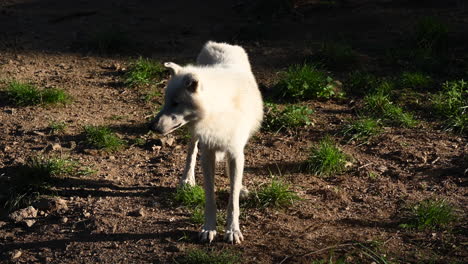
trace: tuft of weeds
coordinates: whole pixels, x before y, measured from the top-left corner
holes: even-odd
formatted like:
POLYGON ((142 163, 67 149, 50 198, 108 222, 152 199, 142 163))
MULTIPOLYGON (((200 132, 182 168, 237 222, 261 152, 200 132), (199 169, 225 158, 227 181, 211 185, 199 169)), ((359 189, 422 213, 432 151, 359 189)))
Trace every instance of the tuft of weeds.
POLYGON ((456 219, 455 211, 453 207, 443 199, 428 199, 420 202, 413 206, 410 217, 407 223, 399 225, 404 228, 415 228, 419 230, 429 230, 444 229, 449 227, 456 219))
POLYGON ((48 128, 49 128, 51 134, 60 134, 64 133, 67 127, 67 125, 65 122, 61 121, 51 121, 49 124, 48 128))
POLYGON ((417 90, 427 90, 432 86, 433 82, 432 78, 429 76, 419 72, 403 72, 400 77, 399 80, 399 84, 401 88, 409 88, 417 90))
POLYGON ((290 189, 290 185, 285 183, 280 180, 273 178, 270 184, 262 186, 259 190, 253 193, 250 202, 250 206, 255 207, 265 208, 270 207, 279 208, 283 208, 291 206, 295 201, 300 200, 300 198, 297 193, 290 189))
POLYGON ((108 151, 113 151, 118 150, 125 145, 124 141, 121 139, 107 127, 101 126, 85 126, 84 129, 86 139, 86 143, 95 148, 100 149, 104 149, 108 151))
POLYGON ((342 132, 344 136, 348 139, 348 143, 355 140, 366 141, 371 137, 378 134, 381 129, 380 125, 380 121, 372 118, 367 117, 365 118, 361 118, 350 123, 345 126, 342 132))
POLYGON ((306 163, 307 164, 307 168, 310 172, 320 176, 326 177, 338 173, 342 172, 345 168, 348 158, 348 156, 341 151, 333 142, 330 137, 324 137, 317 145, 312 147, 311 149, 309 158, 306 163))
POLYGON ((352 47, 346 44, 334 42, 327 42, 322 44, 319 50, 317 55, 319 60, 328 68, 332 69, 341 70, 345 70, 350 68, 356 65, 358 61, 357 53, 352 49, 352 47))
POLYGON ((387 124, 400 126, 407 127, 412 127, 418 123, 410 113, 404 112, 402 108, 396 105, 389 99, 389 95, 381 92, 371 94, 367 95, 364 99, 364 111, 371 114, 377 118, 381 118, 387 124))
POLYGON ((199 263, 208 264, 231 264, 240 263, 240 256, 231 252, 226 250, 220 251, 209 251, 198 249, 194 249, 189 251, 184 255, 180 256, 175 259, 175 263, 180 264, 201 264, 199 263))
POLYGON ((457 80, 459 81, 446 82, 443 84, 442 89, 438 94, 432 96, 432 101, 435 111, 440 117, 445 119, 445 125, 448 130, 452 130, 461 133, 465 133, 468 129, 468 87, 467 83, 463 80, 457 80))
POLYGON ((43 104, 63 104, 68 103, 71 99, 70 95, 64 91, 60 89, 54 88, 39 89, 35 86, 33 84, 16 81, 12 81, 8 84, 6 92, 9 98, 17 105, 21 106, 25 106, 43 104))
MULTIPOLYGON (((141 57, 130 65, 128 71, 123 75, 125 85, 132 87, 135 87, 141 85, 147 85, 154 81, 159 82, 164 76, 166 70, 161 63, 148 59, 146 59, 141 57)), ((147 99, 150 100, 151 98, 147 99)))
POLYGON ((378 78, 372 74, 367 72, 359 71, 354 71, 349 74, 347 80, 344 85, 345 92, 349 95, 361 96, 366 94, 374 90, 376 86, 378 86, 379 82, 378 78))
POLYGON ((281 97, 294 100, 323 98, 324 99, 329 99, 333 97, 337 97, 341 95, 341 93, 337 92, 333 83, 333 79, 324 72, 311 65, 305 64, 301 65, 296 65, 291 67, 286 71, 281 73, 281 80, 276 85, 276 89, 280 90, 279 93, 281 97))
POLYGON ((204 189, 200 186, 196 185, 194 186, 184 185, 184 186, 177 188, 177 189, 173 197, 173 200, 177 203, 184 206, 191 207, 200 207, 204 206, 205 202, 205 196, 204 189))
POLYGON ((265 119, 263 123, 263 128, 268 131, 274 131, 278 132, 284 129, 289 129, 301 127, 305 127, 311 125, 312 123, 309 117, 314 111, 306 106, 293 105, 289 105, 280 110, 276 104, 272 103, 265 103, 266 110, 265 119))
POLYGON ((50 186, 51 183, 54 178, 61 178, 72 175, 79 174, 79 168, 78 163, 72 160, 56 157, 32 156, 23 164, 19 166, 10 182, 0 187, 0 191, 5 194, 0 195, 2 204, 8 211, 23 207, 28 205, 42 195, 51 193, 50 186))

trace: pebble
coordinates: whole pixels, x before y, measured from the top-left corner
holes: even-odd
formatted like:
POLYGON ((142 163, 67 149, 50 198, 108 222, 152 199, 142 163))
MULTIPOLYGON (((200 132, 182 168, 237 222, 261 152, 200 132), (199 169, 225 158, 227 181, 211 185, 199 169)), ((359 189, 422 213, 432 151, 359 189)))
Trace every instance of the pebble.
POLYGON ((12 260, 17 259, 21 257, 22 253, 20 250, 16 250, 11 253, 11 258, 12 260))

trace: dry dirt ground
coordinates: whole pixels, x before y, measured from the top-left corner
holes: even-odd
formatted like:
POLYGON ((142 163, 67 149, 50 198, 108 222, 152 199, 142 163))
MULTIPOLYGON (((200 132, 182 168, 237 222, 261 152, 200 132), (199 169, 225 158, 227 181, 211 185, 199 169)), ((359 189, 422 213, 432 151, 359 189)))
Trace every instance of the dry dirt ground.
MULTIPOLYGON (((377 63, 387 47, 419 17, 435 14, 451 24, 456 36, 466 36, 468 10, 459 0, 438 5, 434 0, 424 8, 401 1, 351 1, 330 6, 314 1, 297 2, 295 11, 272 13, 251 8, 254 1, 211 1, 87 0, 71 1, 49 0, 2 0, 0 4, 0 78, 29 81, 43 87, 60 87, 73 95, 73 102, 63 107, 17 107, 0 97, 0 175, 5 178, 30 156, 48 153, 50 144, 59 143, 63 148, 50 154, 69 157, 97 171, 92 175, 62 179, 53 186, 56 195, 66 201, 68 209, 49 214, 40 214, 32 227, 11 223, 3 212, 0 224, 0 263, 173 263, 175 258, 193 249, 228 250, 240 255, 243 263, 310 263, 314 260, 344 257, 348 263, 372 263, 363 245, 390 263, 468 263, 466 214, 467 198, 467 137, 443 131, 437 122, 423 113, 414 111, 421 124, 411 129, 390 127, 367 144, 344 144, 337 133, 346 121, 354 116, 355 101, 350 99, 305 102, 316 111, 313 116, 314 126, 289 133, 257 133, 246 148, 245 185, 252 190, 270 181, 271 175, 280 172, 302 199, 288 209, 243 209, 241 225, 246 241, 240 245, 229 245, 219 240, 210 245, 198 244, 196 237, 200 226, 191 223, 189 210, 172 205, 168 200, 175 189, 182 171, 186 152, 186 140, 178 133, 174 144, 157 149, 158 136, 148 134, 147 122, 162 98, 148 102, 142 99, 148 88, 132 89, 122 85, 120 69, 139 56, 165 61, 191 62, 206 40, 227 41, 242 44, 250 55, 255 75, 262 87, 268 88, 277 80, 279 71, 310 56, 320 41, 339 38, 348 40, 361 55, 361 59, 375 71, 391 75, 399 69, 381 67, 377 63), (426 198, 444 198, 458 210, 459 219, 451 231, 417 231, 400 228, 402 213, 407 207, 426 198), (344 173, 325 179, 298 170, 307 156, 309 147, 327 134, 334 135, 344 151, 354 158, 353 165, 344 173), (129 145, 123 150, 111 153, 89 150, 82 142, 84 125, 108 125, 126 140, 145 138, 145 145, 129 145), (122 50, 108 54, 88 49, 84 40, 112 28, 126 32, 128 39, 122 50), (51 121, 67 122, 64 134, 54 135, 47 132, 51 121), (258 23, 259 19, 268 19, 267 26, 258 23), (142 208, 143 215, 132 213, 142 208)), ((226 190, 229 182, 220 175, 217 179, 218 190, 226 190)), ((347 75, 347 71, 333 72, 337 80, 347 75)), ((196 181, 201 182, 199 167, 196 181)))

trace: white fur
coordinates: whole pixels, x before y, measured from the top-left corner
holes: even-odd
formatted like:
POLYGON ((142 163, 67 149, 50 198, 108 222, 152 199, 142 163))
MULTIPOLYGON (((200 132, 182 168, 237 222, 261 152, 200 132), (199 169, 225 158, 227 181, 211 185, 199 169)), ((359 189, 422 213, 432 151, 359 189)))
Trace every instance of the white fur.
POLYGON ((166 90, 166 102, 163 109, 156 119, 156 129, 163 133, 169 133, 186 122, 190 127, 193 137, 189 149, 185 168, 181 183, 195 185, 194 170, 198 141, 202 154, 202 166, 206 199, 205 212, 205 221, 200 236, 202 241, 211 242, 216 235, 216 207, 214 187, 214 179, 216 160, 220 153, 225 153, 227 158, 226 165, 226 171, 230 179, 230 191, 225 239, 232 243, 240 243, 243 239, 239 224, 239 198, 241 194, 244 163, 244 148, 251 135, 259 129, 263 116, 263 102, 249 63, 248 57, 243 48, 223 43, 217 43, 209 41, 205 45, 198 56, 196 65, 181 67, 174 63, 165 64, 172 70, 173 75, 166 90), (177 106, 177 112, 167 105, 175 100, 186 102, 194 109, 184 110, 177 106))

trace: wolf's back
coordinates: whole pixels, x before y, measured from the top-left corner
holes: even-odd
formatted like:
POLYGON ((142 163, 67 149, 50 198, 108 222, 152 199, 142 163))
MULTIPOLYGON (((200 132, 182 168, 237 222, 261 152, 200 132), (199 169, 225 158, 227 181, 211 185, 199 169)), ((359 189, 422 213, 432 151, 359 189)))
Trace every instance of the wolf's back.
POLYGON ((220 43, 209 41, 204 45, 197 58, 197 64, 204 66, 213 66, 215 65, 225 67, 232 67, 236 68, 240 70, 244 70, 251 71, 251 67, 249 62, 248 55, 242 47, 236 45, 232 45, 225 43, 220 43))

